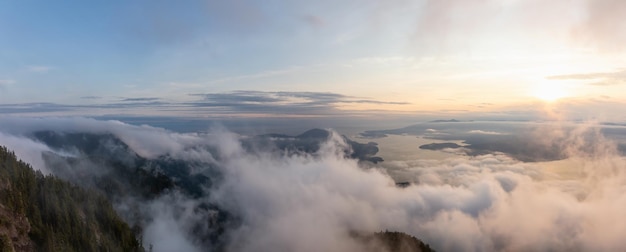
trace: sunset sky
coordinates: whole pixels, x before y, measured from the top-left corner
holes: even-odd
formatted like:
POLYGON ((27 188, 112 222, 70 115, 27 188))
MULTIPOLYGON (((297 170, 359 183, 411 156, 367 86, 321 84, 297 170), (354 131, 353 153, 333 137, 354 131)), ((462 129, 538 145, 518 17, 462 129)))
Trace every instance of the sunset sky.
POLYGON ((243 115, 316 115, 355 110, 385 113, 445 113, 466 112, 489 113, 539 109, 551 106, 574 113, 573 119, 598 118, 602 120, 626 121, 622 108, 626 102, 626 0, 440 0, 246 1, 189 1, 184 6, 174 1, 101 1, 97 4, 83 1, 9 1, 0 1, 0 113, 19 115, 119 115, 130 114, 174 116, 203 116, 222 113, 237 113, 243 115))
MULTIPOLYGON (((77 248, 110 246, 106 232, 83 239, 57 239, 55 234, 86 233, 73 227, 103 228, 121 234, 133 234, 146 250, 157 252, 180 251, 320 251, 337 252, 388 251, 425 246, 442 251, 626 251, 626 35, 626 0, 135 0, 0 0, 0 192, 47 192, 46 186, 65 179, 72 188, 30 197, 0 197, 0 216, 15 216, 15 222, 0 221, 0 247, 64 249, 76 242, 77 248), (75 194, 80 186, 101 195, 94 199, 104 207, 108 198, 120 217, 112 222, 82 214, 92 211, 92 203, 74 209, 49 201, 75 194), (70 217, 81 221, 56 221, 57 213, 70 217), (66 231, 55 227, 71 222, 66 231), (2 230, 18 230, 19 236, 2 230)), ((123 245, 133 241, 117 235, 123 245)))

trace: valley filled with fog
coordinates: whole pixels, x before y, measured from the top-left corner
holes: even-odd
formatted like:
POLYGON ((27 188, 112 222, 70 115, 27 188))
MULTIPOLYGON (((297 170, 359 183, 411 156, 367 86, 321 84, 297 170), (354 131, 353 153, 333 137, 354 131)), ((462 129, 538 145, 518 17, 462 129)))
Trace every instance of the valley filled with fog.
POLYGON ((625 247, 626 224, 621 216, 626 207, 624 166, 626 162, 620 151, 619 137, 626 129, 621 126, 586 123, 436 121, 424 122, 403 128, 364 131, 359 135, 342 136, 339 131, 315 129, 295 135, 273 134, 246 135, 230 132, 227 128, 216 126, 200 133, 181 133, 146 125, 137 126, 112 120, 107 121, 84 118, 28 118, 6 117, 0 123, 0 143, 15 151, 17 156, 45 174, 52 174, 85 188, 91 188, 108 196, 117 212, 139 235, 144 247, 159 251, 183 250, 188 251, 225 250, 234 251, 361 251, 376 247, 355 238, 355 233, 367 234, 386 230, 403 232, 418 238, 438 251, 547 250, 587 251, 592 250, 614 251, 625 247), (434 148, 432 143, 455 143, 434 148))

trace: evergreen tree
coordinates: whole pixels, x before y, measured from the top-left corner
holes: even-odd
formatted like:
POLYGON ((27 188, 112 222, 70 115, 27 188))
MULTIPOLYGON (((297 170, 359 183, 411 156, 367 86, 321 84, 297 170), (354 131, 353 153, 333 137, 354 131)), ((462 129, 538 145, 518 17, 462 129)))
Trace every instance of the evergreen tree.
POLYGON ((41 172, 33 170, 31 166, 17 159, 14 153, 10 151, 5 147, 0 146, 0 208, 9 210, 0 212, 0 251, 25 250, 50 251, 143 251, 143 248, 127 224, 121 220, 105 197, 94 191, 87 191, 69 183, 50 175, 44 176, 41 172), (24 237, 29 243, 19 245, 15 243, 24 237), (8 232, 11 230, 29 230, 28 233, 8 232))

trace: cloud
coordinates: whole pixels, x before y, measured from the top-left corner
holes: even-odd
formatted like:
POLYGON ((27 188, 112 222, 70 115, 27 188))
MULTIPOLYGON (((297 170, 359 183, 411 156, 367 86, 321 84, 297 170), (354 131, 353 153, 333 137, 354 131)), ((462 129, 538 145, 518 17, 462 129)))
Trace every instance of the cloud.
MULTIPOLYGON (((377 170, 364 171, 354 162, 333 154, 343 143, 331 139, 319 159, 303 156, 285 157, 249 156, 237 148, 231 149, 221 165, 225 173, 225 181, 214 195, 216 201, 228 209, 241 215, 245 225, 232 233, 238 242, 230 248, 241 251, 282 249, 340 251, 362 249, 344 236, 348 229, 367 230, 387 229, 404 231, 425 239, 436 248, 444 251, 455 250, 525 250, 595 248, 615 249, 623 246, 616 235, 607 235, 614 238, 598 241, 593 234, 600 231, 593 225, 584 225, 588 221, 603 221, 619 217, 616 210, 610 216, 598 217, 595 213, 604 211, 607 203, 619 208, 622 196, 611 199, 593 198, 594 185, 580 185, 587 198, 580 202, 578 192, 570 194, 567 187, 559 182, 542 182, 542 174, 538 168, 501 156, 483 156, 473 159, 461 158, 421 167, 408 166, 419 174, 413 178, 431 177, 430 181, 403 189, 397 188, 389 177, 377 170), (246 237, 256 237, 250 241, 246 237)), ((609 167, 620 167, 620 158, 610 158, 609 167)), ((602 165, 603 161, 586 158, 591 166, 602 165)), ((606 173, 600 180, 607 181, 612 178, 606 173)), ((233 138, 230 146, 238 146, 233 138)), ((612 155, 608 151, 599 156, 612 155)))
POLYGON ((41 143, 31 140, 27 138, 4 133, 0 130, 0 145, 6 146, 12 151, 14 151, 17 157, 31 165, 34 168, 41 171, 45 174, 50 174, 41 156, 41 153, 47 151, 52 151, 49 147, 41 143))
POLYGON ((548 76, 547 78, 553 80, 589 80, 594 81, 589 83, 589 85, 602 86, 618 85, 622 84, 626 84, 626 69, 621 69, 614 72, 599 72, 579 74, 556 75, 552 76, 548 76))
POLYGON ((585 17, 584 21, 574 29, 574 35, 587 42, 590 43, 604 51, 623 51, 626 47, 626 25, 621 21, 626 14, 626 2, 617 0, 586 0, 584 5, 585 17))
MULTIPOLYGON (((532 47, 536 50, 548 50, 552 47, 583 47, 600 52, 624 52, 626 41, 626 27, 621 20, 626 14, 626 3, 618 0, 582 0, 578 1, 558 0, 548 2, 535 0, 519 1, 495 0, 448 0, 444 1, 429 0, 420 2, 415 9, 416 16, 413 27, 414 34, 411 41, 420 51, 433 54, 442 53, 446 55, 457 53, 468 53, 481 51, 483 47, 489 47, 493 41, 504 41, 512 47, 504 46, 508 50, 532 47), (537 44, 545 44, 545 48, 536 48, 537 44)), ((409 4, 398 4, 394 9, 405 8, 409 4)), ((499 47, 503 47, 502 43, 497 43, 499 47)), ((489 48, 493 51, 500 48, 489 48)))
POLYGON ((15 80, 5 79, 0 79, 0 85, 11 85, 16 83, 16 81, 15 80))
POLYGON ((51 103, 23 103, 21 104, 0 104, 0 114, 12 114, 35 113, 45 113, 62 112, 66 112, 71 110, 71 106, 66 105, 62 105, 51 103))
POLYGON ((15 80, 7 79, 0 79, 0 90, 3 89, 4 89, 9 86, 15 84, 16 82, 15 80))
POLYGON ((311 113, 316 114, 337 113, 337 106, 343 104, 357 103, 370 104, 379 104, 402 105, 409 104, 405 102, 389 102, 366 99, 334 93, 316 92, 273 92, 251 91, 235 91, 228 93, 193 94, 191 95, 203 97, 206 102, 201 102, 189 103, 190 105, 200 107, 220 107, 229 109, 233 111, 246 112, 263 112, 270 113, 275 112, 293 114, 303 113, 304 114, 311 113))
POLYGON ((102 97, 100 96, 83 96, 79 98, 89 100, 95 100, 102 99, 102 97))
POLYGON ((468 133, 475 134, 494 135, 506 135, 506 133, 497 132, 493 131, 474 130, 470 130, 472 131, 468 131, 468 133))
MULTIPOLYGON (((172 104, 165 102, 154 101, 148 100, 147 101, 139 100, 135 102, 130 101, 119 103, 89 104, 91 105, 74 105, 54 103, 29 103, 7 104, 0 104, 0 114, 31 114, 56 116, 65 114, 66 115, 84 114, 84 111, 89 111, 92 115, 94 110, 107 110, 112 113, 122 111, 135 110, 139 112, 144 108, 149 108, 153 109, 166 106, 172 104)), ((101 98, 91 97, 89 99, 99 99, 101 98)))
POLYGON ((125 98, 120 101, 125 102, 147 102, 156 101, 160 100, 160 98, 154 97, 142 97, 140 98, 125 98))
POLYGON ((235 103, 258 102, 258 103, 269 102, 275 102, 282 101, 281 99, 267 95, 265 92, 255 91, 236 91, 231 93, 224 93, 202 94, 191 94, 194 96, 200 96, 207 100, 212 101, 216 103, 226 103, 224 104, 235 103))
MULTIPOLYGON (((0 122, 1 142, 11 148, 29 150, 18 153, 19 157, 28 160, 51 148, 23 137, 29 132, 42 129, 64 132, 110 132, 140 155, 153 158, 164 154, 185 162, 204 160, 206 169, 218 168, 222 180, 209 189, 209 197, 191 198, 174 192, 146 202, 134 202, 151 217, 145 220, 144 243, 154 245, 154 251, 167 251, 174 247, 202 251, 212 247, 193 236, 211 226, 197 229, 197 223, 209 223, 211 212, 199 210, 203 204, 215 204, 238 218, 237 223, 224 230, 225 249, 240 251, 367 251, 366 247, 349 236, 350 231, 374 232, 386 229, 405 232, 424 240, 439 251, 552 251, 584 250, 615 251, 625 249, 626 221, 622 217, 626 208, 624 159, 616 154, 614 143, 597 135, 587 137, 594 127, 583 127, 566 133, 573 140, 568 143, 569 155, 574 165, 567 168, 577 177, 565 178, 535 164, 524 163, 500 154, 455 158, 437 161, 424 159, 386 161, 385 167, 363 167, 357 161, 345 158, 343 153, 346 143, 334 133, 315 155, 274 153, 266 149, 250 150, 241 145, 240 136, 224 130, 215 130, 208 134, 181 134, 147 126, 133 126, 114 121, 100 121, 82 118, 4 118, 0 122), (403 176, 413 184, 404 188, 396 187, 392 177, 403 176)), ((564 134, 557 126, 536 132, 548 143, 564 134)), ((116 208, 121 212, 123 208, 118 202, 116 208)))
POLYGON ((205 140, 194 134, 179 134, 169 132, 163 129, 151 127, 146 125, 136 126, 125 124, 119 121, 112 120, 108 121, 99 121, 94 119, 84 118, 67 118, 59 117, 37 118, 2 117, 0 124, 0 128, 4 132, 16 135, 24 135, 30 132, 47 130, 70 133, 75 132, 81 132, 102 134, 103 133, 112 133, 121 139, 136 152, 143 157, 152 158, 169 153, 174 153, 182 151, 187 146, 197 144, 205 140))
POLYGON ((46 73, 54 69, 54 67, 48 66, 37 65, 34 65, 26 67, 27 71, 35 73, 46 73))
POLYGON ((170 194, 148 203, 146 208, 153 220, 146 225, 143 235, 144 244, 148 244, 147 248, 153 246, 155 252, 164 251, 187 251, 191 252, 198 251, 205 251, 193 243, 193 239, 187 235, 184 225, 180 225, 181 223, 199 221, 203 221, 200 219, 194 219, 194 214, 189 212, 180 213, 181 209, 184 211, 193 211, 195 202, 180 195, 174 194, 170 194))
MULTIPOLYGON (((199 113, 211 113, 215 115, 225 115, 232 116, 232 112, 241 112, 241 114, 262 116, 273 115, 277 116, 286 115, 306 116, 313 115, 319 116, 348 115, 359 112, 338 109, 340 106, 348 104, 397 105, 406 105, 410 103, 382 101, 333 93, 315 92, 273 92, 251 91, 234 91, 225 93, 189 94, 193 97, 200 97, 200 100, 172 102, 164 101, 158 97, 132 97, 122 98, 119 102, 82 105, 74 105, 54 103, 33 103, 11 104, 0 104, 0 114, 53 113, 70 112, 74 115, 79 114, 83 111, 92 111, 96 109, 100 111, 106 111, 110 114, 121 113, 133 113, 140 114, 144 113, 146 108, 155 109, 162 113, 172 113, 166 115, 177 116, 193 116, 199 113)), ((86 96, 80 98, 95 100, 101 97, 86 96)))

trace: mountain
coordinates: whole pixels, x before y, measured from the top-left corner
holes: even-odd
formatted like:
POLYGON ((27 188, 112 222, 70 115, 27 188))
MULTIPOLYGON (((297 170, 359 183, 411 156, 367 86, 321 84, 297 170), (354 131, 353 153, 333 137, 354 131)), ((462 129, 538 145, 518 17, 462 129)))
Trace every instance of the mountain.
POLYGON ((27 164, 17 159, 14 153, 10 152, 7 148, 0 146, 0 251, 143 251, 143 248, 129 227, 117 214, 107 199, 101 194, 83 189, 50 175, 46 176, 39 171, 35 171, 27 164))
MULTIPOLYGON (((249 146, 274 146, 279 149, 292 153, 302 152, 305 153, 314 153, 318 151, 322 143, 328 140, 331 135, 330 131, 323 129, 312 129, 296 136, 292 136, 281 134, 267 134, 258 136, 248 143, 249 146)), ((380 157, 375 156, 379 150, 376 142, 369 142, 365 144, 354 141, 343 135, 342 136, 343 140, 349 145, 350 149, 346 150, 345 153, 346 157, 374 163, 383 162, 384 160, 380 157)))
POLYGON ((427 144, 419 146, 420 149, 435 150, 440 150, 448 148, 453 148, 451 149, 463 147, 462 146, 455 143, 430 143, 432 144, 427 144))
MULTIPOLYGON (((241 218, 236 211, 227 211, 215 205, 211 200, 211 196, 223 180, 223 169, 219 168, 221 160, 215 149, 208 144, 202 143, 185 147, 184 153, 201 152, 216 159, 189 159, 171 154, 163 154, 159 156, 142 157, 118 137, 110 133, 95 133, 41 131, 30 133, 29 137, 50 147, 52 151, 43 152, 42 158, 45 162, 46 168, 58 177, 50 177, 62 183, 60 179, 71 181, 87 192, 102 196, 88 198, 103 200, 103 204, 110 208, 111 204, 122 222, 126 228, 130 227, 131 233, 141 236, 146 247, 152 248, 152 241, 149 237, 150 231, 154 231, 155 224, 173 218, 180 223, 184 223, 183 229, 171 232, 179 232, 195 246, 211 251, 224 251, 228 244, 234 243, 231 231, 241 228, 241 218)), ((275 153, 292 153, 314 155, 333 133, 327 130, 315 129, 296 136, 274 134, 238 139, 245 148, 260 148, 281 150, 275 153)), ((376 143, 358 143, 342 136, 348 146, 341 146, 346 157, 364 161, 375 160, 378 148, 376 143)), ((12 215, 16 210, 0 208, 0 212, 16 220, 4 230, 13 230, 11 234, 28 233, 29 227, 23 220, 12 215)), ((28 235, 24 236, 6 235, 3 244, 11 244, 18 249, 15 244, 34 244, 28 235), (23 237, 22 241, 14 237, 23 237)), ((84 251, 97 251, 98 241, 88 237, 83 243, 84 251)), ((80 210, 63 210, 65 218, 71 219, 84 216, 80 210)), ((44 246, 43 250, 69 251, 80 250, 54 245, 49 249, 44 246)), ((89 230, 81 233, 99 235, 99 231, 89 230)), ((367 245, 382 238, 363 240, 367 245)), ((134 251, 127 248, 121 249, 114 248, 109 251, 134 251)), ((163 244, 154 246, 154 250, 164 250, 163 244)), ((77 232, 80 228, 70 228, 68 232, 77 232)), ((50 198, 55 196, 43 195, 42 200, 50 198)), ((55 227, 65 232, 65 227, 55 227)), ((13 181, 12 177, 2 181, 13 181)), ((72 222, 80 224, 80 220, 72 222)))
POLYGON ((326 139, 330 136, 330 132, 326 130, 320 129, 311 129, 297 136, 297 138, 304 139, 326 139))
POLYGON ((159 195, 163 192, 175 188, 195 197, 202 196, 203 192, 200 186, 206 186, 211 184, 211 180, 206 174, 193 174, 191 170, 195 164, 165 155, 150 159, 142 157, 135 152, 125 143, 110 133, 95 134, 91 133, 60 133, 52 131, 41 131, 33 133, 33 138, 54 149, 66 152, 77 152, 77 155, 61 156, 50 152, 44 153, 43 158, 54 173, 64 180, 77 181, 83 186, 101 190, 112 199, 119 196, 130 196, 144 198, 151 198, 159 195), (105 170, 95 171, 94 165, 105 170))
POLYGON ((450 123, 461 122, 461 121, 454 119, 444 120, 446 119, 442 119, 438 120, 433 120, 428 122, 431 123, 450 123))
MULTIPOLYGON (((64 156, 51 152, 45 152, 43 156, 47 168, 62 179, 75 182, 78 186, 99 192, 106 196, 109 201, 113 203, 121 217, 130 225, 133 231, 139 234, 143 233, 147 222, 154 220, 150 208, 150 202, 174 194, 191 199, 199 199, 208 197, 209 189, 222 176, 213 167, 213 163, 199 163, 194 161, 178 159, 169 155, 163 155, 151 158, 141 157, 126 144, 117 137, 109 133, 95 133, 40 131, 32 134, 33 138, 61 152, 75 153, 75 155, 64 156), (193 167, 202 167, 202 172, 195 172, 193 167)), ((212 204, 204 202, 190 207, 200 217, 189 227, 194 240, 206 247, 220 247, 223 238, 222 234, 228 222, 235 221, 231 215, 212 204)))
POLYGON ((378 232, 371 234, 361 234, 354 231, 351 235, 360 242, 368 245, 369 251, 380 251, 403 252, 435 252, 429 245, 414 237, 402 232, 384 231, 382 232, 378 232))
POLYGON ((434 252, 435 250, 431 249, 429 245, 416 238, 405 233, 399 232, 386 231, 384 232, 378 232, 373 235, 373 238, 378 240, 387 250, 385 251, 404 252, 434 252))

